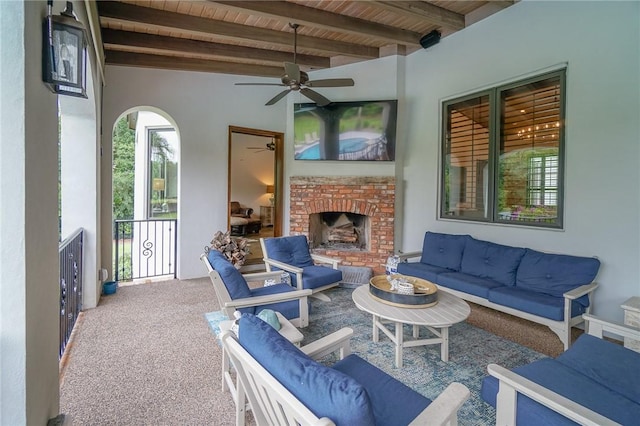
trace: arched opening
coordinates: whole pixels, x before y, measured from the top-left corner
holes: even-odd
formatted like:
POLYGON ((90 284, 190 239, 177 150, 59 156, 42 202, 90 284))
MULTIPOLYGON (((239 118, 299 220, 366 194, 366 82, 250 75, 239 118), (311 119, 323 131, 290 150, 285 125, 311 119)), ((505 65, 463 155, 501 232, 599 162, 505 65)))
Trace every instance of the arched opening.
POLYGON ((115 123, 113 131, 112 202, 114 224, 113 235, 113 258, 114 278, 120 283, 141 283, 157 277, 175 278, 177 261, 177 228, 179 197, 179 133, 175 122, 163 111, 150 107, 137 107, 122 114, 115 123))

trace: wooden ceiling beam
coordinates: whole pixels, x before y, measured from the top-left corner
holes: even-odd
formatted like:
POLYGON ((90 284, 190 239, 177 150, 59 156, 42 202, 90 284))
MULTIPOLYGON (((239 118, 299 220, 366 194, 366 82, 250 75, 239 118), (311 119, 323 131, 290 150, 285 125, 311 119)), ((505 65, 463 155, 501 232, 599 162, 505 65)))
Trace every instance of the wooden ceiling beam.
MULTIPOLYGON (((172 37, 102 28, 103 43, 116 48, 133 47, 151 49, 161 55, 165 52, 170 52, 186 54, 206 55, 220 57, 226 57, 235 59, 240 58, 250 60, 270 62, 274 64, 293 61, 292 53, 280 51, 255 48, 172 37)), ((330 58, 326 57, 296 54, 296 62, 300 65, 307 66, 318 69, 330 67, 330 58)))
POLYGON ((455 30, 460 30, 465 28, 465 16, 426 2, 420 1, 393 1, 373 0, 368 3, 391 12, 406 16, 414 17, 419 16, 437 26, 455 30))
MULTIPOLYGON (((212 35, 224 37, 229 39, 264 43, 268 45, 275 45, 281 48, 292 48, 293 42, 293 34, 289 33, 193 16, 151 8, 110 1, 99 1, 98 8, 101 20, 109 20, 139 23, 163 29, 172 28, 189 34, 212 35)), ((343 55, 360 57, 370 59, 379 57, 379 49, 375 47, 299 35, 297 39, 298 47, 318 51, 330 55, 343 55)))
POLYGON ((370 21, 335 13, 284 1, 224 1, 208 0, 214 3, 233 10, 271 18, 286 22, 290 22, 313 27, 350 34, 370 36, 393 44, 419 45, 419 41, 423 34, 401 29, 370 21))
POLYGON ((149 68, 204 72, 211 72, 227 74, 256 76, 267 77, 274 77, 281 78, 283 71, 281 66, 275 67, 259 65, 217 61, 213 61, 206 59, 133 53, 107 49, 105 53, 106 65, 113 65, 127 66, 149 68))

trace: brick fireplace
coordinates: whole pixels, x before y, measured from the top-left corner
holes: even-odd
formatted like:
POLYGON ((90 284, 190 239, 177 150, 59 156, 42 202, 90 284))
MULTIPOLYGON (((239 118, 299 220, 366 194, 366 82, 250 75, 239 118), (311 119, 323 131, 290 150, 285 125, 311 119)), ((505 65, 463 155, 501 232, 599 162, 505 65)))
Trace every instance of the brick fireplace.
POLYGON ((382 274, 388 256, 394 253, 395 177, 361 177, 345 176, 333 177, 299 176, 290 178, 290 235, 305 235, 309 238, 312 252, 338 258, 343 266, 364 266, 372 268, 375 274, 382 274), (319 232, 310 232, 311 222, 318 221, 321 214, 344 217, 365 216, 367 225, 361 238, 365 243, 351 247, 327 247, 319 241, 319 232))

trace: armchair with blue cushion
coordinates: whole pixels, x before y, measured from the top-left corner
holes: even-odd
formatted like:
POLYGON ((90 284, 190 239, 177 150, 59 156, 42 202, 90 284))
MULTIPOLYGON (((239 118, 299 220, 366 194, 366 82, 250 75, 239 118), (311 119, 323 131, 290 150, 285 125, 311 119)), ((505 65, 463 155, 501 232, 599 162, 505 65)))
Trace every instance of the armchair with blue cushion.
POLYGON ((303 235, 295 235, 260 239, 265 265, 267 271, 278 270, 290 272, 292 285, 300 289, 310 289, 315 297, 330 300, 325 295, 321 296, 316 293, 338 285, 342 279, 342 271, 338 269, 339 260, 329 257, 310 253, 307 237, 303 235))
POLYGON ((484 378, 481 389, 481 397, 496 409, 496 425, 504 426, 571 425, 637 425, 640 418, 640 386, 638 382, 640 367, 640 354, 619 344, 603 338, 603 332, 635 340, 640 340, 640 329, 585 314, 587 333, 581 335, 571 347, 556 358, 544 358, 510 370, 495 364, 489 364, 488 371, 490 375, 484 378))
POLYGON ((388 426, 405 425, 457 425, 457 411, 469 397, 469 390, 461 383, 451 383, 433 402, 355 354, 350 354, 349 338, 353 331, 345 328, 301 348, 296 347, 265 322, 253 315, 247 314, 240 317, 238 336, 229 331, 222 336, 223 346, 231 359, 258 425, 338 425, 359 426, 382 425, 388 426), (314 360, 335 351, 339 351, 341 359, 330 367, 314 360))
POLYGON ((293 324, 298 327, 304 327, 308 326, 309 307, 308 296, 312 295, 310 290, 300 290, 283 283, 272 285, 266 287, 250 288, 247 281, 257 281, 276 278, 280 276, 280 272, 241 274, 225 257, 222 253, 216 250, 211 250, 200 257, 206 268, 213 284, 220 306, 228 318, 232 319, 234 311, 238 310, 242 313, 258 314, 265 309, 269 309, 279 312, 293 324))

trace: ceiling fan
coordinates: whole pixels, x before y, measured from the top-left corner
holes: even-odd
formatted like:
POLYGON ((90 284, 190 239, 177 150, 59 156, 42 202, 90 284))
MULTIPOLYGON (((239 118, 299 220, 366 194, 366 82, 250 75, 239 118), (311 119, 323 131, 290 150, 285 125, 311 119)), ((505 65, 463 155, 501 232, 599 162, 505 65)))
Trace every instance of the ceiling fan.
POLYGON ((309 88, 312 87, 347 87, 354 86, 354 80, 350 78, 339 78, 329 79, 309 80, 308 74, 300 69, 296 63, 297 45, 297 30, 299 24, 289 23, 289 25, 294 31, 294 52, 293 63, 284 62, 284 74, 281 78, 281 83, 234 83, 238 85, 282 86, 288 88, 279 93, 271 99, 265 104, 267 106, 275 104, 289 93, 293 91, 298 91, 313 101, 320 106, 328 105, 331 101, 319 93, 309 88))
POLYGON ((264 151, 275 151, 275 144, 272 140, 272 142, 267 143, 266 142, 265 147, 247 147, 247 149, 258 150, 254 152, 256 153, 264 151))

